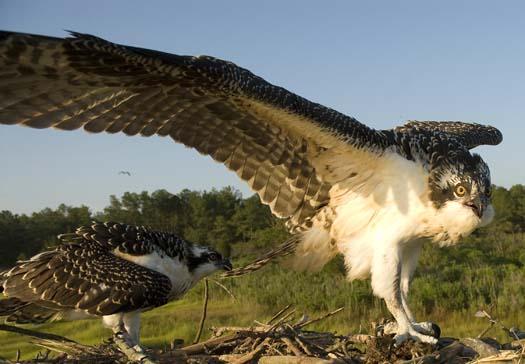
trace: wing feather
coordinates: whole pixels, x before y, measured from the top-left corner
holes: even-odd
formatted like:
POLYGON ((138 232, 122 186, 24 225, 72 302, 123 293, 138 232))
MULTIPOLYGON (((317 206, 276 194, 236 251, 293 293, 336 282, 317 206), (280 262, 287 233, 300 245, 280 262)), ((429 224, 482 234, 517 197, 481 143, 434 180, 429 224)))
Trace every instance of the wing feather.
POLYGON ((47 305, 57 310, 72 309, 84 310, 90 314, 106 315, 119 312, 155 307, 166 303, 171 289, 171 283, 168 277, 156 272, 115 256, 94 241, 86 241, 82 243, 63 244, 53 252, 21 263, 4 276, 3 288, 6 295, 39 306, 47 305), (26 272, 38 272, 36 276, 26 272))
MULTIPOLYGON (((248 71, 228 62, 205 56, 197 57, 172 55, 139 48, 117 45, 92 36, 73 33, 71 38, 62 39, 24 34, 3 32, 0 37, 0 72, 3 76, 0 82, 0 124, 22 124, 37 128, 54 127, 67 130, 81 128, 94 133, 100 132, 168 136, 224 164, 248 182, 264 203, 269 204, 275 214, 281 217, 304 216, 298 213, 305 203, 305 198, 318 198, 307 203, 312 206, 321 206, 329 196, 321 194, 329 184, 309 160, 310 150, 336 145, 350 149, 356 148, 378 153, 391 143, 386 134, 371 129, 352 118, 304 99, 282 88, 270 84, 248 71), (317 190, 305 191, 308 180, 308 186, 317 190)), ((302 224, 303 220, 292 219, 295 224, 302 224)))
POLYGON ((206 56, 194 57, 177 55, 115 44, 93 36, 72 32, 71 37, 64 39, 0 31, 0 124, 21 124, 37 128, 53 127, 68 130, 83 127, 86 131, 148 136, 154 135, 167 136, 222 163, 248 183, 275 215, 290 219, 291 226, 302 226, 326 203, 332 186, 356 174, 369 174, 377 164, 361 162, 379 158, 387 151, 397 153, 409 159, 414 128, 425 133, 439 133, 469 148, 484 144, 498 144, 501 140, 501 133, 492 127, 456 122, 411 122, 400 128, 380 131, 369 128, 353 118, 308 100, 268 82, 235 64, 206 56))

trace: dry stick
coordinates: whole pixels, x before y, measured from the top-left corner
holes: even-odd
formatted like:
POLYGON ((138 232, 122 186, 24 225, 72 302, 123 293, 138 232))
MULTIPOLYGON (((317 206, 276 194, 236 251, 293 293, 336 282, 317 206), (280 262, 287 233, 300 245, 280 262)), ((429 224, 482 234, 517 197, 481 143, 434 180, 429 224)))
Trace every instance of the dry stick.
POLYGON ((256 327, 264 328, 266 329, 270 327, 271 325, 266 324, 261 322, 257 320, 252 321, 257 325, 259 325, 256 327))
POLYGON ((265 348, 263 347, 269 344, 270 338, 267 338, 257 346, 254 350, 232 362, 232 364, 243 364, 252 361, 256 356, 258 354, 265 348))
POLYGON ((341 307, 337 309, 322 316, 321 317, 309 320, 296 326, 296 328, 302 328, 315 322, 321 321, 322 320, 333 315, 338 313, 344 309, 344 307, 341 307))
POLYGON ((10 325, 0 324, 0 330, 3 331, 13 332, 15 333, 40 339, 46 339, 63 342, 73 343, 77 343, 74 341, 58 335, 52 334, 43 333, 39 332, 10 325))
POLYGON ((304 356, 304 355, 299 348, 296 347, 288 337, 282 337, 281 339, 292 352, 297 356, 304 356))
POLYGON ((216 284, 220 287, 230 295, 234 301, 238 301, 231 291, 226 287, 218 281, 210 278, 207 278, 211 281, 216 284))
POLYGON ((275 314, 267 323, 268 325, 272 323, 272 322, 280 316, 292 306, 292 304, 288 304, 288 305, 275 314))
POLYGON ((180 349, 188 355, 198 354, 206 351, 210 347, 216 346, 229 341, 237 338, 237 334, 232 334, 230 335, 222 336, 218 338, 213 338, 201 343, 193 344, 180 349))
POLYGON ((478 339, 482 338, 485 334, 494 327, 495 324, 496 323, 491 321, 488 327, 485 328, 477 337, 478 339))
POLYGON ((96 353, 96 349, 92 347, 80 344, 74 341, 58 335, 39 332, 10 325, 0 324, 0 330, 19 334, 33 338, 32 342, 36 345, 55 351, 68 353, 68 354, 85 352, 90 353, 96 353))
POLYGON ((204 279, 204 283, 205 287, 204 292, 204 300, 202 312, 202 316, 200 322, 198 331, 193 342, 193 344, 194 344, 198 343, 201 337, 202 332, 204 324, 206 317, 207 311, 208 297, 209 299, 208 290, 209 288, 208 283, 208 279, 204 279))
POLYGON ((304 342, 297 336, 294 337, 295 340, 301 347, 306 354, 310 356, 313 356, 313 354, 308 347, 305 342, 304 342))
POLYGON ((229 332, 244 333, 249 332, 247 333, 260 332, 267 332, 269 328, 270 327, 240 327, 234 326, 232 327, 220 327, 218 328, 212 327, 212 331, 213 331, 215 336, 217 337, 221 336, 224 332, 229 332))
POLYGON ((285 315, 282 317, 275 323, 269 328, 265 331, 268 332, 269 332, 273 330, 278 326, 281 324, 288 318, 295 313, 296 310, 294 308, 293 310, 289 312, 285 315))

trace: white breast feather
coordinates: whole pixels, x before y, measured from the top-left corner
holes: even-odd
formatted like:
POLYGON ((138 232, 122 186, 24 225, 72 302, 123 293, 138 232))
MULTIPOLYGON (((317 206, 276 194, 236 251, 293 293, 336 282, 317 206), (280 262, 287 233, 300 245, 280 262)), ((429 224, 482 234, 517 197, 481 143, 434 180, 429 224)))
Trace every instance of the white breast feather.
POLYGON ((379 158, 368 158, 364 160, 365 164, 344 165, 342 155, 339 163, 334 160, 330 161, 335 168, 331 177, 342 178, 330 191, 330 205, 324 209, 329 210, 334 217, 328 227, 324 218, 314 221, 314 227, 303 235, 303 240, 297 250, 298 254, 295 266, 304 269, 317 269, 338 253, 344 254, 349 279, 361 279, 370 276, 374 249, 383 243, 397 246, 424 237, 443 236, 454 235, 454 241, 469 234, 480 222, 470 209, 457 203, 452 203, 444 208, 437 210, 429 199, 428 180, 428 172, 417 162, 409 161, 395 153, 388 153, 379 158), (349 177, 352 171, 357 172, 357 176, 349 177))
POLYGON ((128 254, 121 252, 116 248, 113 253, 120 258, 130 261, 136 264, 147 268, 153 270, 166 276, 170 279, 172 286, 170 298, 177 298, 182 295, 196 283, 192 274, 189 272, 188 267, 177 258, 172 258, 166 255, 162 255, 155 251, 150 254, 137 256, 128 254))

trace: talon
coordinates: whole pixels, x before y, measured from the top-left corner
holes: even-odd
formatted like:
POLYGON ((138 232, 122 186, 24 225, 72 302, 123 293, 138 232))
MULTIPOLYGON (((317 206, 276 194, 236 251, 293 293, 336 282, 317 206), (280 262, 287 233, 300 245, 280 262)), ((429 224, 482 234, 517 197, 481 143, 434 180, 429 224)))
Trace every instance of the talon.
POLYGON ((441 332, 441 331, 440 327, 436 324, 432 322, 420 322, 418 323, 413 323, 413 326, 416 331, 422 334, 434 337, 434 338, 439 339, 441 332))
POLYGON ((137 344, 138 345, 136 345, 132 347, 134 351, 135 350, 138 353, 142 353, 146 352, 144 350, 144 348, 137 344))
POLYGON ((422 334, 418 332, 414 329, 409 329, 409 331, 408 332, 400 333, 396 334, 394 338, 396 347, 400 345, 404 342, 411 339, 417 342, 421 342, 426 343, 433 345, 437 344, 438 340, 434 337, 429 335, 422 334))

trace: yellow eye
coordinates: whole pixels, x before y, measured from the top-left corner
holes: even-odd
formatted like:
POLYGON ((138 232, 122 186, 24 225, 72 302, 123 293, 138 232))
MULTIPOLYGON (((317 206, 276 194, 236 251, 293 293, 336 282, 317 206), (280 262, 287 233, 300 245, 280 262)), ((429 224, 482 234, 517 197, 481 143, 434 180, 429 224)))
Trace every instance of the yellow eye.
POLYGON ((456 196, 461 197, 463 197, 466 193, 467 192, 466 188, 462 185, 457 185, 455 188, 455 192, 456 196))

